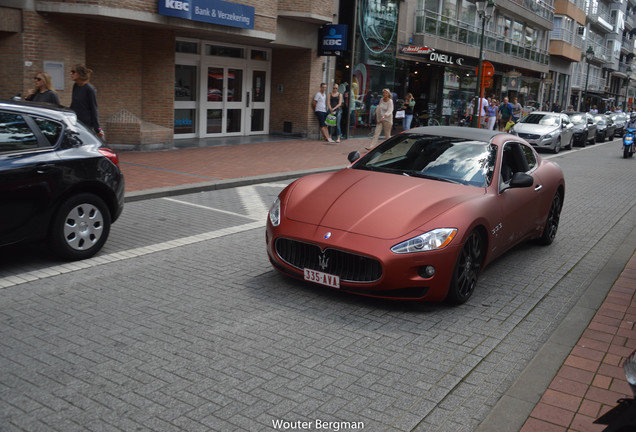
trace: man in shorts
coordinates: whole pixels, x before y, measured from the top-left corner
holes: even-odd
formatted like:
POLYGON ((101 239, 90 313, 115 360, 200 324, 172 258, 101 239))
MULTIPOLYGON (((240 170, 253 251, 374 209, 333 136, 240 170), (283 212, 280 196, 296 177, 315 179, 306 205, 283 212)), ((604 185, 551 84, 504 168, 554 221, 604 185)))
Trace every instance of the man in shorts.
POLYGON ((321 83, 320 87, 320 91, 316 93, 312 102, 312 106, 319 123, 320 130, 324 137, 327 142, 331 143, 335 142, 334 141, 329 134, 328 128, 325 122, 327 116, 326 91, 327 86, 326 83, 321 83))

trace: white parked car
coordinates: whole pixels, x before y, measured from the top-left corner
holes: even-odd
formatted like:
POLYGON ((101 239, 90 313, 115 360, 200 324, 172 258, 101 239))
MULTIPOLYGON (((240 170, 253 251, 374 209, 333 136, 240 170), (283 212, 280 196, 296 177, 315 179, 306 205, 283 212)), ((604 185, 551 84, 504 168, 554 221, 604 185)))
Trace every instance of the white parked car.
POLYGON ((534 111, 522 117, 518 122, 511 130, 512 133, 524 139, 533 146, 538 149, 548 149, 557 154, 563 146, 568 149, 572 149, 574 134, 574 127, 567 114, 562 113, 539 111, 534 111))

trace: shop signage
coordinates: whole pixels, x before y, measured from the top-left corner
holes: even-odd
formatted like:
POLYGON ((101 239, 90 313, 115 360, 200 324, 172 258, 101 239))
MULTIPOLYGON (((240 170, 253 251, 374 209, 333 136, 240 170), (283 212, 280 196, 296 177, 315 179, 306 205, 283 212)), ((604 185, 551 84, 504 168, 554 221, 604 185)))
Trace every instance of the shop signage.
POLYGON ((325 25, 319 29, 319 39, 318 55, 323 56, 342 56, 347 49, 347 39, 348 25, 325 25))
POLYGON ((162 15, 182 18, 188 20, 248 29, 253 29, 254 25, 255 7, 218 0, 158 0, 158 12, 162 15))
POLYGON ((400 52, 403 54, 422 55, 430 61, 432 62, 445 64, 452 65, 464 66, 465 60, 463 57, 459 57, 455 55, 436 51, 434 48, 414 46, 407 46, 402 48, 400 52))
POLYGON ((394 42, 396 37, 399 13, 398 0, 358 0, 358 28, 361 39, 368 51, 374 54, 381 54, 388 50, 390 53, 394 48, 394 42))

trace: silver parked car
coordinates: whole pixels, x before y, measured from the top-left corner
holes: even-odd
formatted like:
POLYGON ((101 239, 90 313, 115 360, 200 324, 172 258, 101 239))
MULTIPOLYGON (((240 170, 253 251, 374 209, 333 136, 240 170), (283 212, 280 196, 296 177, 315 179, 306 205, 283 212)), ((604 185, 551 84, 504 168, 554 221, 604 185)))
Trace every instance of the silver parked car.
POLYGON ((609 115, 616 127, 615 130, 615 136, 623 137, 626 123, 629 121, 629 116, 626 114, 617 112, 609 115))
POLYGON ((519 121, 511 130, 512 133, 524 139, 533 146, 538 149, 548 149, 557 154, 563 146, 568 149, 572 149, 574 134, 574 127, 568 115, 564 113, 549 112, 543 111, 534 111, 523 117, 519 121))

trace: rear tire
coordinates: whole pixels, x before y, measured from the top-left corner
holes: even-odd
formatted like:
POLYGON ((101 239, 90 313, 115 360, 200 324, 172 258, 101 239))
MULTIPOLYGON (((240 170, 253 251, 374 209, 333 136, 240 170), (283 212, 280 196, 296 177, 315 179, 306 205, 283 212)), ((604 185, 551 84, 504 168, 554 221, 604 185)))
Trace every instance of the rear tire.
POLYGON ((450 287, 446 299, 449 303, 457 305, 464 303, 471 297, 475 289, 484 258, 485 247, 482 237, 478 231, 474 230, 469 235, 461 250, 454 270, 450 287))
POLYGON ((102 248, 108 237, 111 224, 111 217, 107 206, 98 196, 88 193, 83 193, 71 197, 60 206, 53 220, 49 238, 49 243, 54 252, 59 256, 70 261, 85 259, 94 255, 102 248))
POLYGON ((558 191, 554 197, 549 210, 548 213, 544 229, 540 238, 539 239, 539 243, 543 245, 548 245, 552 244, 556 236, 559 224, 560 219, 560 215, 562 208, 562 199, 561 195, 558 191))

